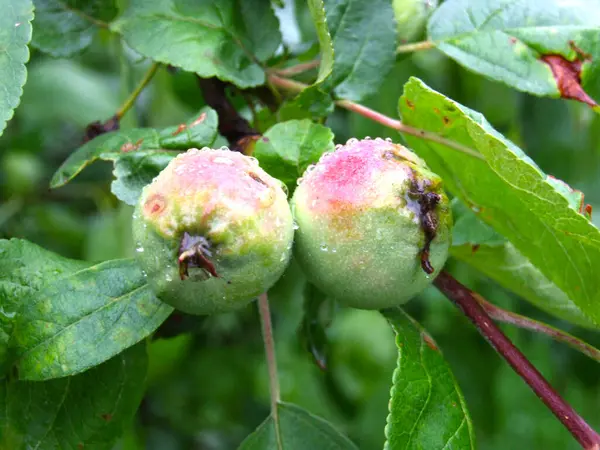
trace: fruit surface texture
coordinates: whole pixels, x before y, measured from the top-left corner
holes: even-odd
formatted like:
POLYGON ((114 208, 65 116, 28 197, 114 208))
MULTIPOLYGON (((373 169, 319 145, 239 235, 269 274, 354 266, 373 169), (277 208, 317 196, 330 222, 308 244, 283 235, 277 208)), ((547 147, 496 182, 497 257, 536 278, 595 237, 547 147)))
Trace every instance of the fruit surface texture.
POLYGON ((307 170, 294 193, 293 208, 297 228, 295 240, 295 253, 308 278, 327 295, 348 306, 366 309, 378 309, 403 304, 427 287, 445 264, 450 243, 452 219, 447 197, 443 191, 440 177, 431 172, 420 158, 403 146, 379 138, 360 140, 352 139, 332 153, 324 154, 318 163, 307 170))
POLYGON ((172 160, 153 182, 144 188, 134 214, 133 227, 137 256, 150 284, 158 298, 182 311, 193 314, 208 314, 231 311, 242 307, 272 286, 285 270, 290 257, 294 230, 292 216, 282 184, 261 169, 255 159, 227 149, 191 149, 172 160))

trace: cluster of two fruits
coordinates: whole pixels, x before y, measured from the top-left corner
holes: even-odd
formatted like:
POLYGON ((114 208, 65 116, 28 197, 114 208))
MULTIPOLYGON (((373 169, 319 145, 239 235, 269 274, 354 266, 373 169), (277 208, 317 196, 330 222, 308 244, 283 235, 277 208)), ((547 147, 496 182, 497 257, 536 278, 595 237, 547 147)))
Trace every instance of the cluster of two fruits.
POLYGON ((442 267, 446 259, 450 240, 451 216, 440 178, 428 170, 424 162, 405 147, 380 139, 351 140, 347 144, 323 155, 317 164, 307 169, 293 196, 290 209, 282 183, 262 170, 255 159, 229 150, 193 149, 178 156, 144 189, 134 215, 133 229, 140 263, 158 297, 178 309, 193 314, 209 314, 236 310, 269 289, 279 278, 287 266, 292 250, 309 279, 326 294, 343 304, 359 308, 376 309, 403 304, 424 289, 442 267))

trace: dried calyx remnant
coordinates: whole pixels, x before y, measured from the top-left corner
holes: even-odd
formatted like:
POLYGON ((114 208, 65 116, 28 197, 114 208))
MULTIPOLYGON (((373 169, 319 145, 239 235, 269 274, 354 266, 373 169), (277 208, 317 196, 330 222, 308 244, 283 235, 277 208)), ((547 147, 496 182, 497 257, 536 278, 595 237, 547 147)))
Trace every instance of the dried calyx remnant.
POLYGON ((138 251, 137 256, 151 286, 159 299, 187 313, 204 314, 231 311, 243 306, 271 287, 283 273, 290 257, 293 238, 293 221, 286 194, 281 183, 262 170, 255 159, 224 148, 217 150, 207 149, 191 149, 175 158, 143 191, 134 214, 133 231, 138 251))
POLYGON ((377 309, 403 304, 427 287, 444 265, 450 243, 451 211, 439 177, 428 169, 424 162, 407 148, 383 139, 351 140, 331 153, 323 155, 318 164, 308 169, 301 180, 293 198, 293 211, 298 226, 295 241, 297 259, 312 282, 331 297, 346 305, 368 309, 377 309))

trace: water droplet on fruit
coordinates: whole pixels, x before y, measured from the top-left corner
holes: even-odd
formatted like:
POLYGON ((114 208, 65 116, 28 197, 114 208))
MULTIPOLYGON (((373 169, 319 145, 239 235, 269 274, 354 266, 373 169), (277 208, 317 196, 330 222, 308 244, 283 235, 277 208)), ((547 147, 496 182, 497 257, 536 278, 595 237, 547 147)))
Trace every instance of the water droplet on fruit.
POLYGON ((280 262, 283 262, 284 261, 286 257, 286 253, 285 252, 283 253, 282 254, 280 258, 280 262))
POLYGON ((358 139, 354 138, 350 138, 346 143, 346 146, 354 145, 358 143, 359 142, 358 139))
POLYGON ((170 273, 168 271, 165 277, 165 279, 167 282, 171 282, 173 279, 170 273))
POLYGON ((310 173, 314 170, 316 166, 315 164, 312 164, 308 166, 305 171, 305 175, 310 173))
POLYGON ((328 252, 328 250, 329 250, 327 245, 322 243, 320 247, 321 251, 328 252))
POLYGON ((293 229, 295 230, 299 229, 299 226, 297 222, 295 220, 293 223, 293 229))
POLYGON ((136 252, 141 253, 145 252, 144 251, 144 250, 143 246, 139 246, 136 248, 136 252))
POLYGON ((258 165, 259 163, 257 158, 250 156, 248 156, 248 158, 253 164, 258 165))
POLYGON ((219 148, 221 149, 219 150, 224 151, 230 151, 230 150, 227 146, 223 146, 219 148))
POLYGON ((213 159, 213 162, 218 164, 233 165, 234 163, 231 159, 224 157, 217 157, 213 159))
POLYGON ((333 253, 337 253, 337 249, 335 248, 334 248, 330 251, 333 253))
POLYGON ((300 185, 303 181, 303 177, 301 177, 297 179, 297 185, 300 185))
POLYGON ((341 144, 336 144, 335 146, 335 150, 338 150, 344 146, 341 144))
POLYGON ((363 139, 366 140, 371 140, 371 137, 369 136, 367 136, 363 139))
POLYGON ((390 137, 386 137, 388 138, 385 138, 385 141, 389 143, 392 143, 393 142, 391 138, 390 137))

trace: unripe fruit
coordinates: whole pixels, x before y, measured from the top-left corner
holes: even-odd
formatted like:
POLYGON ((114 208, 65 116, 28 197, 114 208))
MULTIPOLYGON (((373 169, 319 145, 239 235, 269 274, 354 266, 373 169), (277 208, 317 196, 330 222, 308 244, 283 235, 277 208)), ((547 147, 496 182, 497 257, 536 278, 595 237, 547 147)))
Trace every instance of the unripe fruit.
POLYGON ((295 243, 295 253, 308 278, 325 293, 345 305, 365 309, 377 309, 403 304, 427 287, 443 266, 447 258, 452 220, 447 197, 443 191, 441 179, 429 170, 423 161, 405 147, 378 138, 359 141, 352 139, 332 153, 323 155, 319 163, 305 173, 293 196, 293 209, 297 227, 295 243))
POLYGON ((253 158, 225 149, 191 149, 177 157, 144 189, 134 214, 133 232, 137 247, 137 256, 151 286, 160 299, 178 309, 191 314, 208 314, 236 310, 270 288, 282 274, 289 260, 293 238, 293 222, 286 194, 282 189, 282 183, 268 175, 253 158))
POLYGON ((397 24, 398 42, 401 44, 414 41, 419 39, 423 36, 428 18, 438 5, 438 0, 393 0, 392 5, 397 24))

